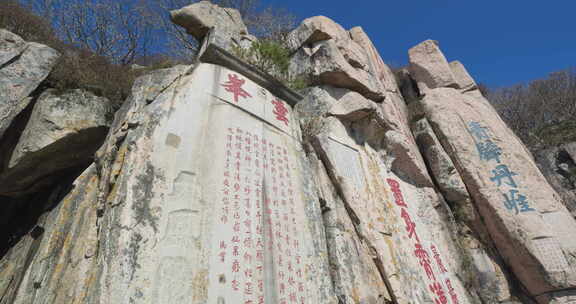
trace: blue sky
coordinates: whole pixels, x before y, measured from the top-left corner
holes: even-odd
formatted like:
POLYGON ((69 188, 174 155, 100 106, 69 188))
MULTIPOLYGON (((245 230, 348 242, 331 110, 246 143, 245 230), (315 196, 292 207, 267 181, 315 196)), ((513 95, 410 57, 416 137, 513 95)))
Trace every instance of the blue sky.
POLYGON ((323 15, 331 18, 348 29, 354 26, 362 26, 376 45, 385 61, 394 65, 404 65, 408 62, 407 53, 408 49, 426 39, 438 40, 442 49, 448 60, 461 60, 475 79, 492 87, 507 86, 545 77, 551 72, 576 66, 576 0, 551 0, 545 1, 523 0, 484 0, 480 1, 430 0, 387 1, 299 0, 284 1, 274 0, 262 0, 263 4, 270 4, 287 8, 302 19, 317 15, 323 15))

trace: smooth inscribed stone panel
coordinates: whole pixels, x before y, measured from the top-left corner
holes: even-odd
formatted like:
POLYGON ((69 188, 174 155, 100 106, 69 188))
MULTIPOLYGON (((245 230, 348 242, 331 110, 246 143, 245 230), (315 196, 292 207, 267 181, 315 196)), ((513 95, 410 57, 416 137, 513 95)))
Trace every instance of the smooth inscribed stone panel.
POLYGON ((338 171, 340 176, 345 176, 351 179, 354 187, 356 191, 362 191, 366 185, 365 176, 361 164, 359 154, 357 150, 331 137, 328 138, 329 146, 329 151, 330 157, 337 166, 336 170, 338 171))

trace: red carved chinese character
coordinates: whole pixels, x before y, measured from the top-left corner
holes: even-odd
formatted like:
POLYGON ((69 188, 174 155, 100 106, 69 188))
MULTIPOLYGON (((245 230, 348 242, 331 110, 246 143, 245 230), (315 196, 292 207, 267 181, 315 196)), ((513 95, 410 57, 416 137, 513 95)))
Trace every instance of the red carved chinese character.
POLYGON ((244 254, 244 258, 245 262, 250 263, 252 262, 252 255, 247 252, 244 254))
POLYGON ((392 179, 387 179, 387 181, 391 188, 395 201, 396 204, 401 207, 407 207, 407 206, 404 200, 401 192, 400 185, 396 180, 392 179))
POLYGON ((288 120, 287 115, 289 110, 285 107, 283 102, 277 99, 272 101, 273 102, 274 106, 273 114, 276 115, 276 119, 285 123, 285 125, 288 125, 288 120))
POLYGON ((427 275, 430 280, 434 281, 436 280, 431 266, 428 252, 424 249, 420 243, 418 243, 414 246, 416 247, 414 254, 419 260, 420 265, 423 267, 427 275))
POLYGON ((291 303, 297 303, 297 297, 296 293, 290 293, 289 298, 291 303))
POLYGON ((236 273, 238 273, 240 270, 240 264, 238 260, 234 260, 232 266, 232 271, 236 273))
POLYGON ((433 282, 433 283, 429 285, 430 290, 435 294, 437 298, 433 299, 435 300, 435 304, 446 304, 447 302, 447 298, 441 284, 438 282, 433 282))
POLYGON ((227 89, 224 89, 228 92, 233 93, 234 97, 234 102, 238 103, 238 97, 246 98, 248 97, 252 97, 249 93, 242 88, 242 87, 245 83, 246 80, 244 79, 239 78, 239 76, 235 74, 228 74, 228 81, 225 83, 221 85, 227 89))
POLYGON ((238 291, 239 289, 239 283, 235 278, 233 281, 232 279, 231 285, 232 283, 232 287, 234 291, 238 291))
POLYGON ((409 214, 404 207, 403 209, 402 207, 401 216, 404 220, 406 225, 406 230, 409 234, 409 238, 411 238, 416 235, 416 239, 419 240, 418 236, 417 236, 415 228, 416 224, 412 221, 409 214))
MULTIPOLYGON (((253 291, 252 290, 252 283, 250 282, 246 282, 245 285, 245 292, 244 290, 245 295, 252 295, 253 291)), ((252 303, 252 301, 249 302, 252 303)))
POLYGON ((245 276, 249 278, 252 278, 253 276, 253 270, 251 269, 246 269, 244 272, 245 276))

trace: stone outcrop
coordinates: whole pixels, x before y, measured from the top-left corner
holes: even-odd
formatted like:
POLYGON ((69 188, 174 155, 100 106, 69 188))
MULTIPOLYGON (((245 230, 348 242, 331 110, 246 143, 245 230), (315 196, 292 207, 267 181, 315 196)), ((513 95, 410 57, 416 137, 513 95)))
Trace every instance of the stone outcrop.
POLYGON ((224 8, 212 3, 209 1, 200 1, 180 9, 174 10, 170 12, 171 18, 174 23, 186 29, 187 32, 199 41, 203 41, 205 38, 209 38, 211 42, 226 50, 241 46, 244 40, 250 40, 251 38, 238 10, 230 8, 224 8))
POLYGON ((576 216, 576 143, 572 142, 568 142, 555 147, 549 147, 536 151, 534 156, 538 166, 549 182, 562 198, 566 206, 573 216, 576 216))
POLYGON ((27 98, 49 74, 60 55, 58 52, 46 46, 32 42, 26 43, 18 36, 0 28, 0 93, 0 133, 1 138, 14 119, 29 103, 31 99, 27 98))
MULTIPOLYGON (((203 43, 197 63, 149 72, 137 79, 128 98, 112 120, 106 100, 78 89, 59 95, 51 90, 31 94, 33 85, 17 98, 24 101, 0 139, 0 304, 61 303, 218 303, 395 304, 572 303, 576 295, 575 244, 576 221, 535 164, 530 153, 483 98, 475 82, 459 61, 449 63, 435 41, 429 40, 409 50, 410 66, 394 76, 362 28, 347 30, 324 16, 309 18, 288 35, 287 44, 291 51, 291 72, 313 79, 308 87, 296 93, 228 52, 246 32, 238 12, 202 1, 172 13, 173 19, 203 43)), ((545 154, 549 164, 543 171, 557 179, 556 188, 573 182, 575 145, 567 144, 545 154)), ((9 33, 1 34, 0 59, 11 64, 20 61, 28 44, 9 33)))
POLYGON ((90 162, 93 158, 93 154, 103 142, 112 120, 113 114, 110 103, 106 98, 98 97, 88 92, 80 90, 74 90, 59 95, 52 91, 46 91, 42 93, 34 105, 27 124, 22 132, 20 139, 12 151, 11 156, 6 167, 0 175, 0 195, 13 196, 19 196, 37 191, 38 187, 42 187, 52 182, 51 175, 62 170, 75 167, 90 162))
POLYGON ((289 47, 295 50, 296 54, 291 66, 292 73, 296 75, 304 73, 310 73, 312 78, 319 84, 345 88, 358 92, 367 98, 380 103, 385 97, 385 89, 380 81, 376 76, 378 72, 369 56, 374 55, 366 50, 366 45, 362 45, 355 41, 347 31, 333 21, 323 16, 317 16, 305 20, 302 24, 289 34, 287 39, 289 47))
POLYGON ((438 42, 433 40, 427 40, 410 49, 409 52, 409 62, 410 60, 409 71, 413 78, 417 82, 419 90, 423 92, 429 89, 444 87, 449 87, 458 88, 458 83, 456 80, 451 67, 448 63, 444 55, 439 48, 438 42))
MULTIPOLYGON (((569 231, 576 229, 576 222, 561 201, 558 195, 548 183, 535 164, 531 154, 501 119, 486 99, 479 94, 463 94, 449 82, 431 81, 434 67, 446 67, 448 63, 437 48, 433 48, 433 55, 427 63, 420 52, 411 52, 411 71, 418 71, 427 66, 428 73, 416 73, 412 75, 418 84, 426 84, 425 96, 420 102, 424 112, 451 158, 473 200, 475 207, 484 220, 484 224, 500 255, 531 296, 545 303, 557 297, 561 299, 566 297, 555 293, 576 287, 572 256, 575 249, 569 231)), ((427 41, 411 50, 429 50, 431 42, 427 41)), ((439 75, 448 75, 445 68, 439 69, 439 75)))

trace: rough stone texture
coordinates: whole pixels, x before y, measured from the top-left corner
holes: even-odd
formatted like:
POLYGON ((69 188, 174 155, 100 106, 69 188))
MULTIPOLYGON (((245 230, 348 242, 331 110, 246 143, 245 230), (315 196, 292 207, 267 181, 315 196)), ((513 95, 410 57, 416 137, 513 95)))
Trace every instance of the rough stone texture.
MULTIPOLYGON (((155 71, 136 79, 131 95, 118 112, 106 138, 91 164, 76 165, 58 176, 63 180, 39 191, 25 185, 29 194, 18 198, 0 196, 0 304, 75 303, 237 303, 402 304, 507 303, 569 304, 576 302, 574 220, 536 167, 530 154, 489 105, 461 64, 448 64, 434 41, 428 41, 410 50, 412 67, 401 74, 399 84, 361 27, 347 31, 326 17, 313 17, 290 34, 293 47, 291 71, 312 78, 314 86, 301 91, 305 98, 287 89, 278 90, 275 82, 225 52, 216 57, 213 39, 224 36, 223 46, 229 46, 232 31, 241 47, 247 47, 254 38, 231 29, 212 29, 204 47, 212 62, 155 71)), ((24 182, 74 154, 63 150, 68 137, 83 138, 82 133, 109 125, 98 97, 77 91, 58 97, 48 91, 39 98, 23 93, 30 103, 0 139, 0 161, 8 170, 0 175, 0 188, 24 182), (22 174, 11 179, 5 174, 18 168, 22 174), (52 146, 64 152, 47 154, 52 146)), ((565 185, 575 167, 576 145, 566 144, 544 154, 549 174, 565 185)), ((226 11, 203 1, 201 18, 192 14, 191 32, 204 39, 207 34, 206 24, 218 24, 217 15, 226 11)), ((0 31, 0 58, 14 65, 25 53, 20 40, 0 31)), ((73 152, 85 150, 67 146, 73 152)))
POLYGON ((372 73, 382 84, 386 90, 393 92, 399 92, 395 77, 390 68, 385 64, 377 50, 368 36, 361 27, 355 27, 350 30, 350 35, 353 41, 354 41, 366 52, 369 59, 367 61, 370 67, 369 68, 372 73))
POLYGON ((557 194, 547 182, 536 166, 530 154, 520 141, 498 116, 486 99, 460 94, 456 89, 440 88, 427 91, 426 95, 422 101, 427 117, 453 161, 485 222, 487 228, 503 259, 532 295, 539 295, 561 289, 574 288, 576 277, 573 266, 576 262, 573 257, 576 246, 569 231, 576 229, 576 223, 561 202, 557 194), (506 175, 508 169, 511 175, 506 175))
POLYGON ((290 48, 294 50, 291 61, 290 72, 295 75, 309 75, 316 84, 345 88, 359 93, 367 98, 377 102, 384 100, 386 88, 382 80, 390 75, 383 76, 385 64, 374 63, 376 57, 374 48, 369 39, 356 30, 355 38, 342 27, 330 19, 322 16, 318 16, 307 19, 288 35, 287 42, 290 48))
POLYGON ((180 9, 171 11, 171 20, 176 24, 185 28, 187 32, 193 36, 200 42, 210 33, 212 42, 226 50, 230 49, 234 46, 239 46, 243 44, 243 37, 249 33, 238 10, 230 8, 223 8, 208 1, 201 1, 180 9))
POLYGON ((477 85, 473 78, 470 75, 462 63, 458 61, 453 61, 449 63, 449 64, 453 74, 454 78, 457 83, 459 88, 463 91, 469 91, 473 90, 478 89, 477 85))
POLYGON ((95 152, 103 142, 112 121, 113 114, 109 100, 81 90, 73 90, 58 96, 54 91, 46 91, 40 96, 35 104, 28 122, 12 154, 8 167, 0 176, 0 195, 18 196, 36 191, 40 187, 44 186, 53 181, 52 175, 62 170, 90 162, 95 152))
MULTIPOLYGON (((98 161, 77 182, 87 181, 70 194, 50 216, 58 218, 45 226, 44 236, 17 286, 11 287, 17 303, 207 303, 246 301, 278 303, 295 295, 298 302, 338 303, 333 294, 320 209, 310 176, 305 175, 309 167, 299 144, 299 132, 289 106, 244 77, 243 89, 252 97, 236 96, 223 85, 240 74, 209 64, 200 64, 187 76, 184 69, 174 69, 137 81, 132 97, 118 114, 105 144, 98 154, 98 161), (235 179, 235 162, 241 162, 240 180, 235 179), (156 93, 150 95, 146 84, 154 84, 156 93), (288 121, 279 120, 277 112, 287 116, 288 121), (69 209, 68 204, 77 204, 79 209, 69 209), (82 242, 74 241, 81 234, 82 242)), ((16 266, 5 266, 6 272, 14 274, 16 266)))
POLYGON ((48 75, 59 57, 58 52, 46 46, 32 42, 24 44, 20 37, 4 30, 0 30, 0 93, 0 133, 1 138, 16 116, 27 106, 31 99, 27 98, 48 75))
POLYGON ((21 54, 25 47, 26 43, 21 37, 13 33, 3 29, 0 29, 0 66, 3 66, 11 60, 12 60, 16 57, 21 54))
POLYGON ((410 130, 403 127, 407 112, 391 101, 386 108, 373 103, 373 107, 366 106, 370 101, 355 93, 325 86, 310 89, 307 93, 307 98, 298 105, 302 118, 301 122, 304 135, 310 136, 314 154, 309 157, 315 163, 328 240, 328 249, 332 266, 336 295, 346 303, 380 303, 373 300, 379 298, 396 303, 433 302, 434 296, 429 290, 431 279, 421 267, 418 260, 414 255, 415 245, 423 246, 434 263, 435 278, 442 282, 442 289, 448 294, 447 279, 453 289, 452 293, 459 303, 475 303, 476 295, 465 290, 463 280, 455 275, 461 272, 464 262, 458 248, 452 243, 449 225, 441 219, 442 200, 436 195, 410 130), (405 223, 406 211, 415 223, 418 237, 408 233, 405 223), (410 208, 403 211, 394 199, 399 189, 410 208), (393 180, 401 188, 390 189, 389 180, 393 180), (363 258, 364 254, 372 255, 372 262, 363 258), (357 253, 350 253, 349 247, 356 247, 357 253), (337 116, 332 114, 336 111, 347 114, 337 116), (443 261, 441 269, 437 261, 443 261))
POLYGON ((556 147, 552 147, 537 151, 534 156, 538 166, 548 181, 561 197, 568 210, 576 217, 576 143, 566 143, 556 147))
POLYGON ((449 156, 444 149, 426 118, 422 118, 413 124, 412 129, 421 152, 424 157, 430 173, 433 177, 436 185, 449 205, 458 227, 457 241, 466 252, 468 262, 464 274, 475 278, 468 278, 478 292, 479 296, 487 303, 498 303, 511 299, 511 286, 507 280, 506 273, 503 269, 501 257, 490 250, 494 246, 475 207, 462 179, 449 156))
POLYGON ((379 82, 368 72, 362 69, 355 68, 346 58, 339 49, 337 43, 331 40, 327 40, 318 43, 315 47, 315 51, 310 58, 312 63, 313 74, 318 80, 319 84, 329 85, 342 88, 346 88, 358 92, 368 98, 377 102, 381 102, 385 97, 379 82))
POLYGON ((458 84, 450 66, 444 55, 439 48, 437 41, 431 40, 427 40, 413 47, 409 51, 409 62, 410 60, 409 70, 412 77, 417 81, 420 91, 424 92, 429 89, 448 87, 458 88, 458 84))
POLYGON ((340 25, 335 22, 331 19, 324 16, 315 16, 304 20, 297 28, 290 32, 286 39, 287 46, 294 51, 298 49, 302 46, 311 45, 318 42, 331 39, 339 41, 346 40, 350 38, 347 31, 340 25))

